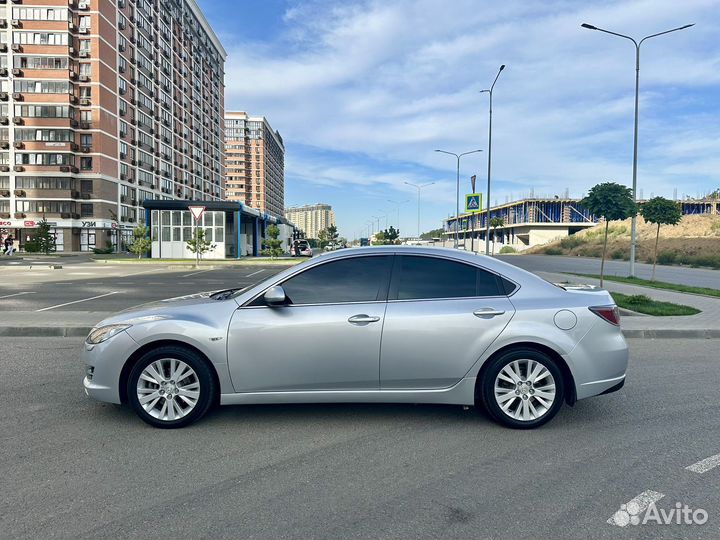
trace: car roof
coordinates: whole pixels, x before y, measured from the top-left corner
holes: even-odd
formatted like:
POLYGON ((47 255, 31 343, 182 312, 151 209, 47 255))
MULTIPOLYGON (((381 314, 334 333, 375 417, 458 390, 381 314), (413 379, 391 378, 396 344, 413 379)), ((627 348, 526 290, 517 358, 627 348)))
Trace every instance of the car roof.
POLYGON ((338 258, 343 258, 352 256, 373 254, 424 255, 462 261, 493 271, 519 283, 538 282, 555 287, 548 282, 536 275, 511 264, 490 256, 467 251, 441 247, 424 246, 388 245, 384 246, 372 246, 348 248, 337 251, 327 252, 315 257, 308 262, 316 261, 320 262, 338 258))

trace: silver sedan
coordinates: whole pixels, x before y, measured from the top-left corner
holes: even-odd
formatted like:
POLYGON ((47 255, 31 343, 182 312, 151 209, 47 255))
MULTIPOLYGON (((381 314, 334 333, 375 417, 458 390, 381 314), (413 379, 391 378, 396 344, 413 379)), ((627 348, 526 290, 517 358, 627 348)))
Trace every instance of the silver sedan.
POLYGON ((199 294, 142 306, 102 321, 90 333, 83 348, 86 394, 110 403, 129 403, 143 421, 160 428, 183 427, 201 418, 213 404, 244 404, 342 402, 378 402, 482 405, 493 419, 512 428, 533 428, 548 422, 565 403, 618 390, 623 386, 628 358, 627 345, 620 330, 617 306, 605 289, 562 288, 514 266, 492 258, 454 250, 412 247, 351 248, 317 257, 282 272, 250 288, 199 294))

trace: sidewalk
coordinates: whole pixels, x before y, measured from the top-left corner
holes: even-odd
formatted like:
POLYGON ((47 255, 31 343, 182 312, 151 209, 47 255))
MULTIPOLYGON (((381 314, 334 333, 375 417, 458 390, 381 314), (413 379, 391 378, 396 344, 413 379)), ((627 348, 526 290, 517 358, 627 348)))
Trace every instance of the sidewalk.
MULTIPOLYGON (((689 316, 658 317, 639 314, 631 316, 626 315, 621 318, 621 326, 626 337, 639 338, 720 338, 720 298, 716 298, 607 281, 604 281, 604 288, 610 292, 615 292, 631 295, 643 294, 655 300, 669 302, 691 306, 702 311, 698 314, 689 316)), ((599 279, 589 278, 561 273, 537 272, 538 275, 554 283, 589 284, 599 286, 599 279)))

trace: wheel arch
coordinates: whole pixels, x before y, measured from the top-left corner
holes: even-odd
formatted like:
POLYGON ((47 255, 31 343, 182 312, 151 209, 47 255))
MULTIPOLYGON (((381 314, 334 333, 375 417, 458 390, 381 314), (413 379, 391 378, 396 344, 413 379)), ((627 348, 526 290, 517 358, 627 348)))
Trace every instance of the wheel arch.
POLYGON ((572 406, 577 400, 575 382, 571 370, 560 353, 548 346, 540 343, 529 341, 522 341, 505 345, 492 353, 483 363, 477 375, 475 385, 475 395, 476 403, 480 398, 480 388, 485 372, 493 359, 509 351, 517 349, 533 349, 549 356, 556 362, 563 376, 563 381, 565 388, 565 402, 572 406))
POLYGON ((145 354, 155 349, 166 346, 178 347, 197 354, 206 364, 210 369, 217 390, 216 394, 213 398, 213 404, 218 403, 220 394, 220 382, 216 367, 210 360, 205 353, 196 347, 183 341, 168 339, 164 339, 144 344, 132 353, 125 362, 120 373, 119 384, 119 395, 121 403, 128 404, 127 384, 131 371, 138 360, 145 354))

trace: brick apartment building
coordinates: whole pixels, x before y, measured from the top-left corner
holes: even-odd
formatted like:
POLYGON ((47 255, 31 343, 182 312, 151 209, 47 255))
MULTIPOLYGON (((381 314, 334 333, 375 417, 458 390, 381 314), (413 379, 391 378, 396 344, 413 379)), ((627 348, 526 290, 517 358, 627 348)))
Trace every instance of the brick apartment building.
POLYGON ((273 130, 266 118, 261 116, 250 116, 244 112, 227 112, 225 116, 226 194, 228 200, 237 201, 275 217, 282 217, 284 208, 284 158, 285 152, 283 140, 279 133, 273 130))
POLYGON ((130 238, 134 225, 144 219, 143 199, 191 199, 220 200, 224 199, 223 134, 225 51, 194 0, 14 0, 0 5, 0 233, 13 235, 22 244, 33 237, 36 222, 44 216, 54 229, 58 251, 86 251, 130 238))

